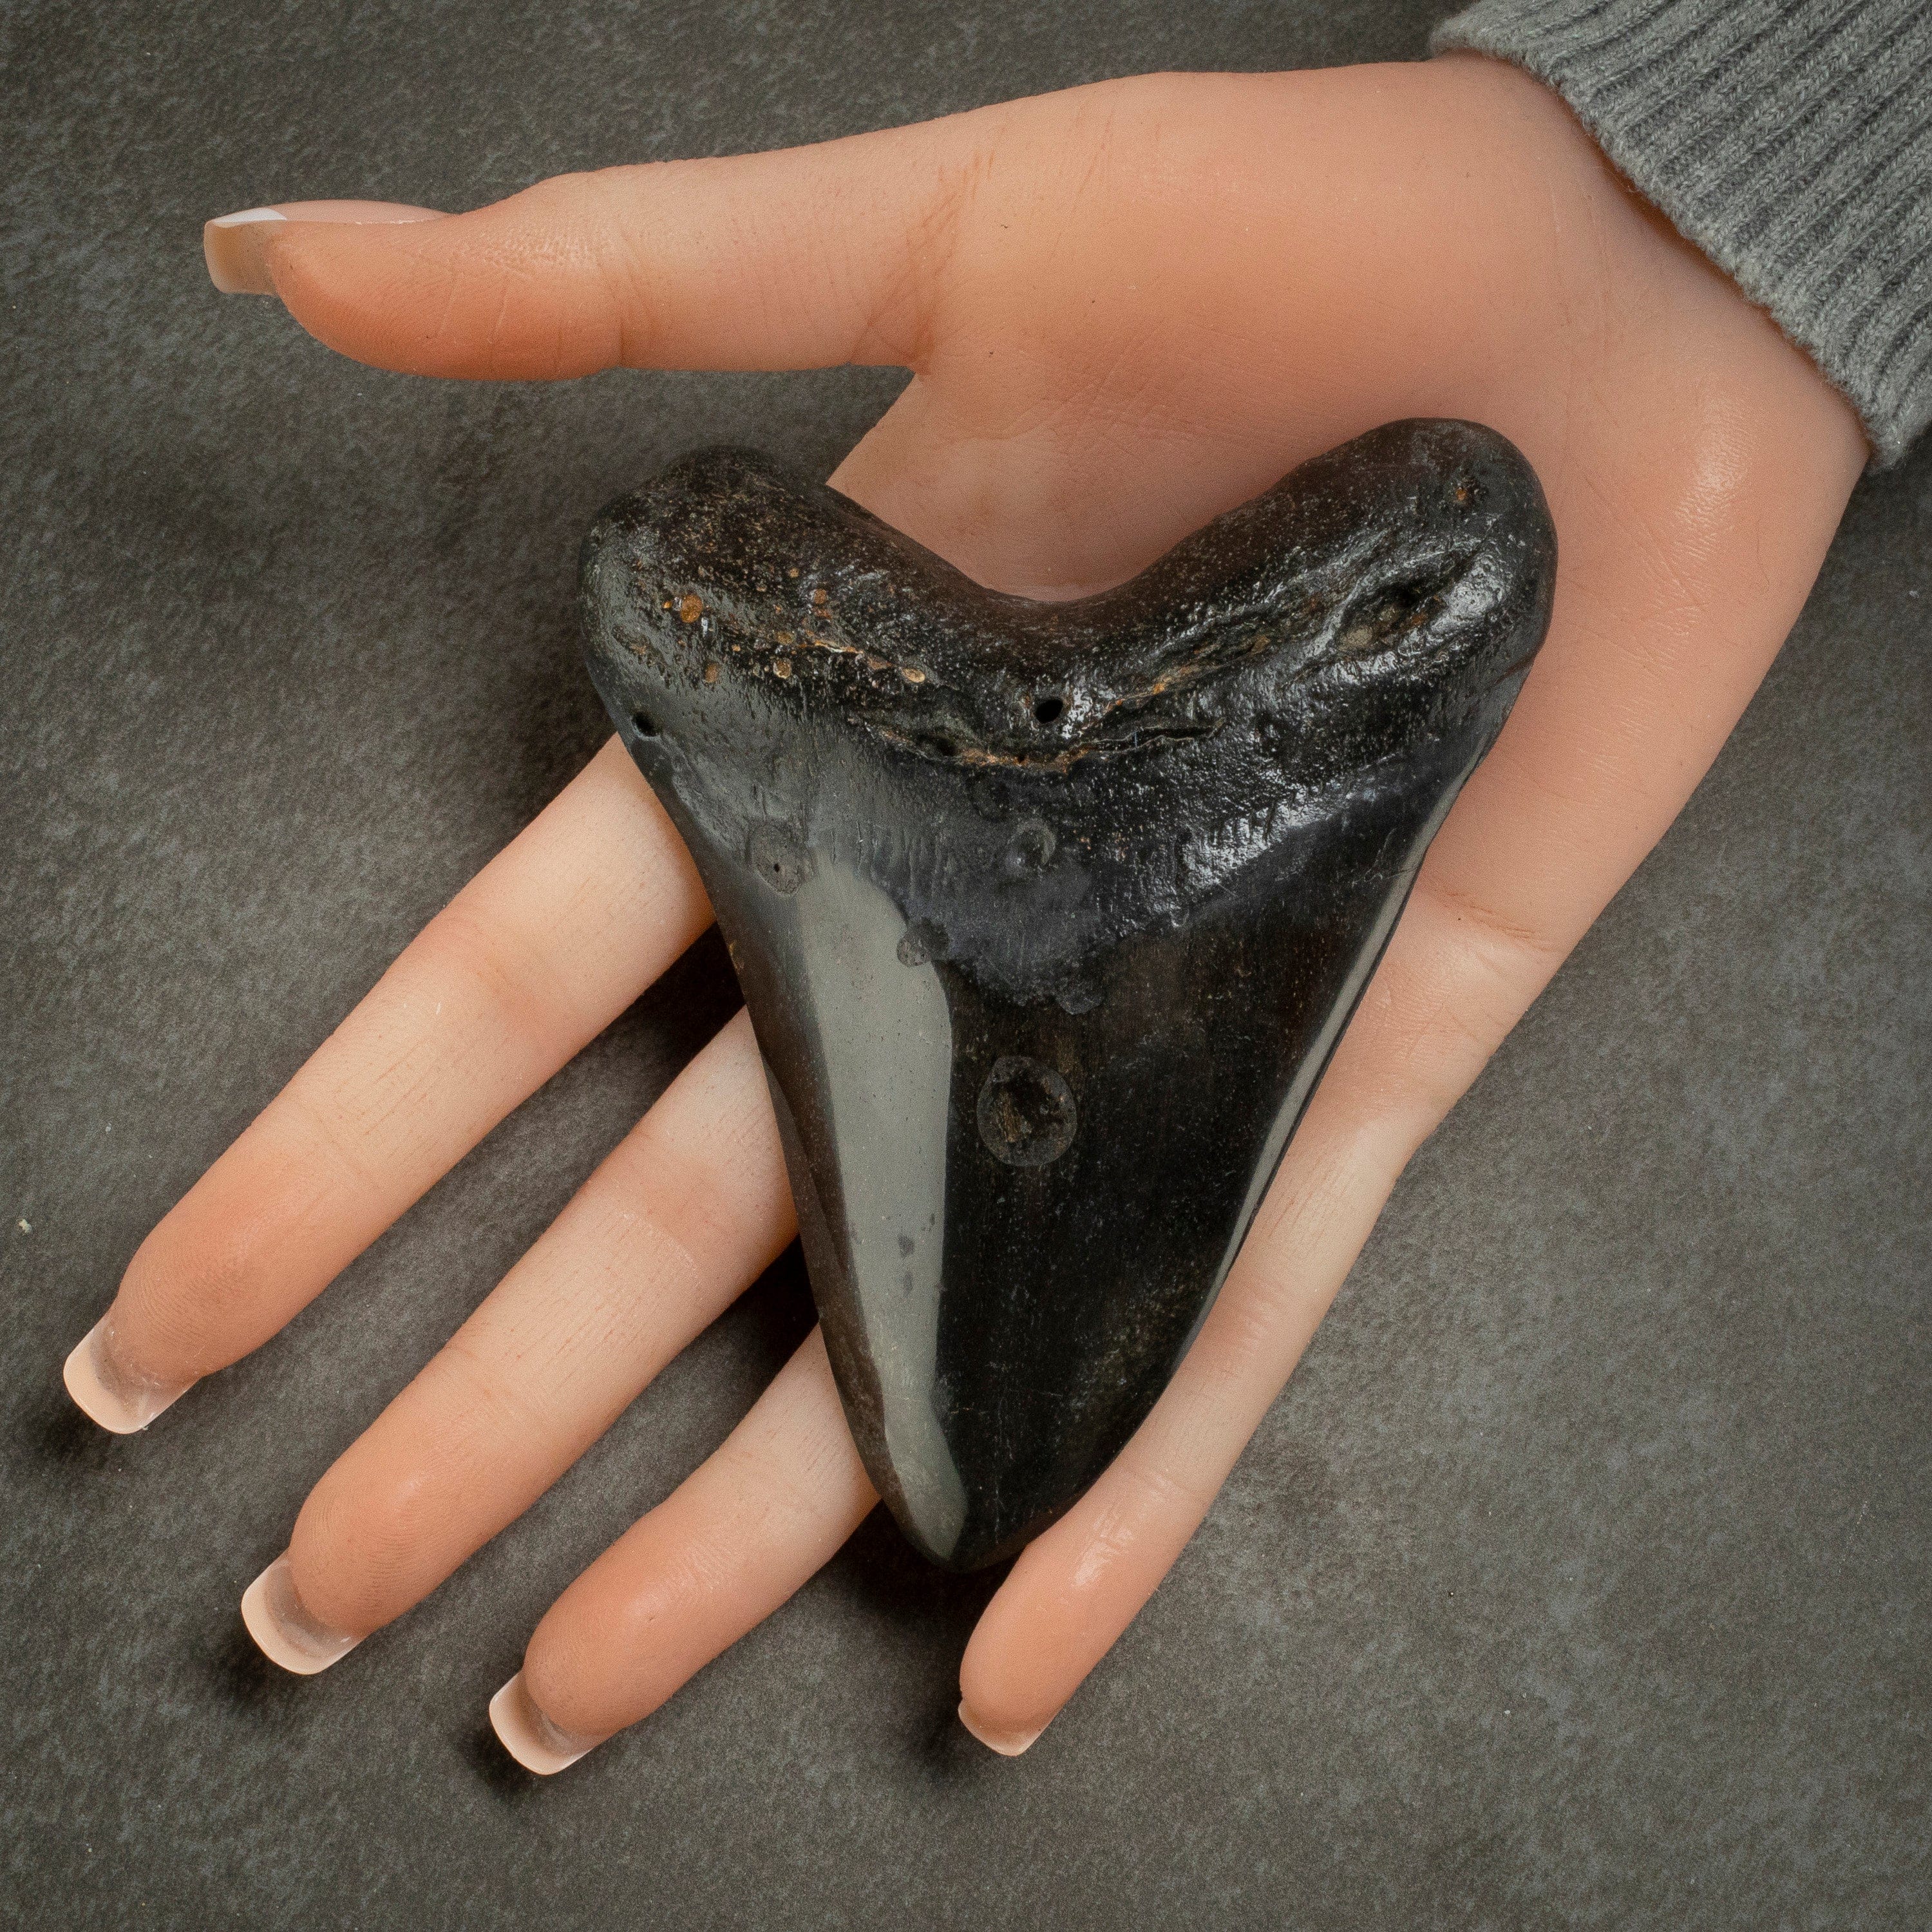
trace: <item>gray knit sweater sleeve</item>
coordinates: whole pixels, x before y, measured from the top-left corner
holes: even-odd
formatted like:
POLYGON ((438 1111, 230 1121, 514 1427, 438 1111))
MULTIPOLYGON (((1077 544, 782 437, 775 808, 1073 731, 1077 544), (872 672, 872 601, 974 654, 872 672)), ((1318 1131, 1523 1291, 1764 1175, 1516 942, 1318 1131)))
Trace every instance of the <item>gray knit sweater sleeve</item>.
POLYGON ((1932 416, 1932 0, 1484 0, 1438 27, 1431 48, 1486 52, 1518 63, 1561 93, 1622 173, 1800 345, 1859 410, 1881 464, 1894 460, 1932 416))

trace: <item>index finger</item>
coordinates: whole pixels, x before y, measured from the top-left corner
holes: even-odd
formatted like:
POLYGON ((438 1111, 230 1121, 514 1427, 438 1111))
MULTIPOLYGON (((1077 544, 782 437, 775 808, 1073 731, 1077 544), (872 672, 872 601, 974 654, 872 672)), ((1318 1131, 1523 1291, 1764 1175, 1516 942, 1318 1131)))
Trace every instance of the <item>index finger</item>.
POLYGON ((710 907, 683 844, 619 742, 614 739, 544 812, 428 925, 328 1040, 146 1240, 132 1260, 109 1312, 68 1358, 64 1373, 70 1394, 96 1422, 118 1433, 143 1427, 201 1377, 249 1352, 273 1335, 496 1124, 628 1006, 710 923, 710 907))

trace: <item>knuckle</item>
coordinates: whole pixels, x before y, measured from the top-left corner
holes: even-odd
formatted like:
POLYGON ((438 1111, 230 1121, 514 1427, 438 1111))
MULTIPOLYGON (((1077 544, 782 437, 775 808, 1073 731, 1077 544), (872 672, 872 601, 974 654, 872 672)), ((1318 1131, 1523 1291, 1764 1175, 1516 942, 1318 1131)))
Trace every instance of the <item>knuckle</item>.
POLYGON ((1554 965, 1568 949, 1534 918, 1514 914, 1472 891, 1426 872, 1417 886, 1439 912, 1461 927, 1462 938, 1476 959, 1500 976, 1529 966, 1554 965))
POLYGON ((542 940, 524 929, 520 922, 460 896, 434 920, 410 950, 416 966, 424 977, 440 985, 467 986, 508 1038, 548 1034, 560 1013, 574 1018, 575 1001, 542 940))

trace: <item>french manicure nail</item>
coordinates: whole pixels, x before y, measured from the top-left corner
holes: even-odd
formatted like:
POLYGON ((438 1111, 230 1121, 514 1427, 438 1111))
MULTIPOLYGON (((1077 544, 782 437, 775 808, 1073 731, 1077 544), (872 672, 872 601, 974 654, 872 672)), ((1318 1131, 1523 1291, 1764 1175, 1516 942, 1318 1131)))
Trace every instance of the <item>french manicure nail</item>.
POLYGON ((980 1742, 1001 1756, 1014 1757, 1024 1754, 1042 1734, 1045 1726, 1027 1731, 1003 1732, 986 1725, 970 1712, 964 1701, 958 1706, 958 1717, 963 1726, 980 1742))
POLYGON ((222 292, 246 292, 273 295, 276 290, 261 242, 261 226, 285 223, 287 218, 273 208, 260 208, 239 212, 211 220, 204 226, 204 254, 208 269, 215 287, 222 292))
POLYGON ((204 255, 212 280, 221 292, 277 293, 264 242, 279 226, 304 221, 362 226, 410 224, 442 218, 441 212, 406 205, 365 201, 325 200, 250 208, 218 218, 204 224, 204 255))
POLYGON ((277 1558, 248 1587, 242 1598, 241 1612, 249 1634, 268 1660, 292 1673, 311 1676, 328 1668, 362 1642, 362 1637, 336 1630, 314 1618, 303 1604, 296 1589, 286 1553, 277 1558))
POLYGON ((585 1737, 566 1732, 554 1723, 534 1702, 519 1672, 502 1686, 490 1700, 488 1711, 493 1728, 506 1750, 523 1767, 540 1775, 552 1775, 574 1763, 604 1740, 602 1736, 585 1737))
POLYGON ((178 1384, 162 1384, 128 1372, 116 1359, 111 1314, 100 1319, 69 1354, 63 1366, 63 1380, 71 1399, 93 1421, 112 1432, 126 1435, 143 1429, 193 1386, 193 1379, 178 1384))

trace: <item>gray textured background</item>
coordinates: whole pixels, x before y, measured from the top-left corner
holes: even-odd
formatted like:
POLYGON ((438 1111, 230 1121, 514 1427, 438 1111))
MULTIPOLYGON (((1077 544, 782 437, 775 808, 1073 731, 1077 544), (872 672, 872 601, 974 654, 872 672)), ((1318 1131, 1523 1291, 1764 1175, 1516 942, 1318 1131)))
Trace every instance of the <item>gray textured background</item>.
POLYGON ((742 437, 827 470, 890 397, 895 376, 614 377, 544 390, 428 384, 368 373, 313 346, 271 304, 217 299, 199 258, 203 217, 274 198, 341 193, 466 206, 560 169, 808 140, 1138 69, 1290 65, 1414 53, 1439 8, 1426 0, 620 4, 37 4, 0 14, 4 174, 0 752, 0 1456, 1 1919, 35 1926, 1915 1925, 1932 1918, 1928 1842, 1928 953, 1932 953, 1932 452, 1862 487, 1804 621, 1712 778, 1410 1174, 1294 1382, 1158 1598, 1029 1758, 995 1761, 953 1725, 956 1658, 990 1585, 928 1572, 876 1521, 804 1594, 639 1730, 548 1784, 516 1774, 484 1732, 482 1707, 560 1587, 718 1439, 808 1319, 787 1266, 695 1346, 550 1497, 403 1623, 319 1680, 283 1678, 252 1655, 235 1608, 316 1477, 500 1274, 732 1002, 717 950, 706 946, 501 1130, 281 1339, 130 1441, 104 1437, 67 1408, 57 1372, 136 1244, 438 905, 555 790, 604 733, 568 635, 573 547, 596 507, 682 446, 742 437))

